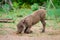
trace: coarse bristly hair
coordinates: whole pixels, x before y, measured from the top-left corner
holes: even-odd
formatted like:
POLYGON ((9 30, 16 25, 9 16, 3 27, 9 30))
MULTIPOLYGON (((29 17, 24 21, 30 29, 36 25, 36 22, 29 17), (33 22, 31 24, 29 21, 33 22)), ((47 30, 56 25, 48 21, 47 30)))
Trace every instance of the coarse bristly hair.
POLYGON ((24 29, 25 33, 31 33, 31 29, 30 31, 32 25, 34 25, 40 21, 41 21, 42 25, 43 23, 43 28, 42 32, 46 31, 45 30, 45 27, 46 23, 45 22, 45 18, 46 10, 42 9, 41 9, 34 11, 32 14, 26 17, 25 17, 18 23, 17 28, 19 33, 21 33, 24 29), (25 28, 26 28, 26 29, 25 30, 25 28))

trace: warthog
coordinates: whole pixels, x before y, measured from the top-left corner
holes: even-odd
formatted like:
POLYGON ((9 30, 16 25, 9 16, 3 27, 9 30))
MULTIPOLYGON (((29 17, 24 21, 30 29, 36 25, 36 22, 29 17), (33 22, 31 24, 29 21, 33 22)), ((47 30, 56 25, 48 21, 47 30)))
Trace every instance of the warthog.
POLYGON ((40 10, 37 10, 30 15, 22 19, 17 25, 17 33, 32 33, 31 29, 30 31, 31 27, 32 26, 39 22, 40 20, 43 26, 42 32, 45 32, 45 24, 46 26, 45 20, 46 10, 42 9, 38 9, 40 10))

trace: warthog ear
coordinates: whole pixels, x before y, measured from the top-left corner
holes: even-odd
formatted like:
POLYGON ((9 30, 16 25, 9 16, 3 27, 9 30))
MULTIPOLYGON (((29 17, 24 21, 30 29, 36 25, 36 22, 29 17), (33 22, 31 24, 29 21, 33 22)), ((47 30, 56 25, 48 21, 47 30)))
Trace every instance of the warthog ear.
POLYGON ((24 19, 23 24, 26 25, 27 25, 27 23, 24 19))

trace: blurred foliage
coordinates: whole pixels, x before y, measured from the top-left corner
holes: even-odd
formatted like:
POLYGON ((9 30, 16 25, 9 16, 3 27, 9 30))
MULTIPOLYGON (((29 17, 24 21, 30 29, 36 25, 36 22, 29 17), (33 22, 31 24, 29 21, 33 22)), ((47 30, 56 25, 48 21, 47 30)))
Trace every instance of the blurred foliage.
MULTIPOLYGON (((32 10, 38 9, 36 8, 39 6, 43 6, 47 8, 52 8, 53 6, 54 4, 54 7, 59 8, 60 8, 60 0, 11 0, 13 4, 13 7, 16 8, 32 8, 32 10), (52 4, 53 2, 53 5, 52 4), (32 6, 31 7, 31 5, 32 5, 32 6)), ((10 8, 10 6, 9 8, 7 4, 4 4, 3 6, 4 8, 8 7, 8 10, 10 8), (4 7, 5 6, 7 7, 4 7)), ((1 1, 3 0, 0 0, 1 1)))
MULTIPOLYGON (((34 12, 35 10, 39 9, 39 6, 44 6, 46 9, 47 10, 47 13, 46 13, 46 19, 49 19, 49 20, 52 19, 55 20, 55 21, 60 22, 60 9, 59 8, 60 8, 60 0, 11 0, 13 4, 13 6, 15 9, 11 11, 11 10, 9 10, 10 9, 10 5, 8 4, 7 3, 3 4, 3 6, 0 8, 0 16, 1 18, 12 18, 13 20, 16 20, 18 15, 19 17, 21 16, 24 17, 24 16, 30 15, 32 12, 34 12), (5 16, 3 16, 3 13, 5 16), (54 4, 52 5, 52 4, 54 4), (53 7, 53 6, 55 6, 53 7), (54 7, 56 7, 54 8, 54 7), (6 13, 8 13, 6 14, 6 13), (52 2, 51 1, 52 1, 52 2)), ((0 1, 1 2, 1 0, 0 1)))
POLYGON ((14 8, 18 8, 19 6, 17 5, 20 5, 16 2, 13 2, 13 6, 14 8))
POLYGON ((21 16, 19 15, 25 16, 30 15, 33 11, 30 9, 25 8, 21 8, 19 11, 18 9, 17 16, 21 16))
POLYGON ((0 22, 0 28, 3 28, 3 26, 0 22))
POLYGON ((30 5, 26 3, 23 3, 21 6, 21 8, 30 8, 30 5))
POLYGON ((35 2, 32 6, 31 4, 31 8, 33 11, 38 9, 39 7, 40 6, 36 3, 35 2))
POLYGON ((53 0, 53 2, 56 8, 60 8, 60 0, 53 0))
POLYGON ((4 12, 5 10, 5 12, 9 11, 10 7, 8 4, 4 4, 2 8, 4 12))

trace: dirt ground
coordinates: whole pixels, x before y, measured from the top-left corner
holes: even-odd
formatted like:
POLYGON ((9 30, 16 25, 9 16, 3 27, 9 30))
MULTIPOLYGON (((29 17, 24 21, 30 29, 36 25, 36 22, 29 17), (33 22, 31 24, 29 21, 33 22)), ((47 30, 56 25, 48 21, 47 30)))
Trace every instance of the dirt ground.
MULTIPOLYGON (((52 26, 46 27, 46 29, 45 33, 41 33, 42 29, 42 24, 37 24, 35 25, 30 29, 34 32, 30 34, 16 34, 16 25, 15 25, 12 23, 13 24, 9 23, 3 23, 2 22, 3 26, 4 27, 0 28, 0 40, 60 40, 60 30, 58 29, 56 30, 55 28, 54 30, 52 26), (12 26, 13 26, 13 27, 12 28, 12 26)), ((59 23, 59 25, 60 25, 60 24, 59 23)))

